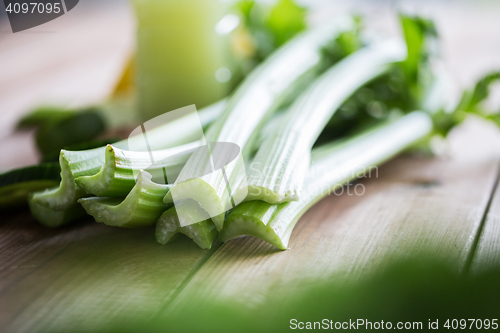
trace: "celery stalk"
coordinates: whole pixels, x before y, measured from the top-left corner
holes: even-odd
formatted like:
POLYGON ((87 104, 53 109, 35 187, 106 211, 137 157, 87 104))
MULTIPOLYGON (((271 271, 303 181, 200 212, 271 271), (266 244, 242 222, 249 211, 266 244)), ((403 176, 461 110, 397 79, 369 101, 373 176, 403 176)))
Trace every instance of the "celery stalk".
POLYGON ((138 228, 153 225, 164 211, 170 206, 164 203, 162 199, 169 190, 169 186, 157 184, 151 181, 151 174, 146 172, 142 172, 139 177, 136 184, 124 200, 116 198, 109 198, 93 197, 80 199, 79 202, 88 214, 94 217, 96 222, 103 223, 107 225, 129 228, 138 228))
POLYGON ((190 158, 181 172, 170 194, 165 197, 165 202, 170 202, 187 198, 197 200, 204 209, 208 212, 218 229, 222 228, 224 216, 224 212, 235 204, 241 202, 240 198, 234 198, 230 192, 230 184, 236 184, 235 188, 239 183, 242 172, 242 158, 246 158, 253 148, 259 129, 272 114, 288 97, 297 93, 305 83, 311 82, 314 77, 318 75, 322 64, 322 50, 329 42, 333 41, 338 34, 351 28, 354 24, 353 19, 339 20, 301 34, 282 47, 252 72, 229 100, 225 111, 209 130, 206 136, 206 142, 228 142, 238 145, 242 151, 237 159, 222 168, 207 175, 201 176, 207 168, 207 160, 202 153, 195 152, 190 158))
POLYGON ((180 170, 190 156, 191 152, 199 146, 201 142, 194 142, 188 144, 163 150, 147 152, 132 152, 124 150, 108 145, 105 152, 105 162, 97 174, 89 176, 83 176, 75 179, 76 183, 88 194, 104 197, 125 197, 135 185, 135 176, 143 169, 148 169, 146 170, 166 183, 172 183, 176 180, 168 181, 164 179, 165 174, 171 175, 180 170), (155 164, 152 158, 160 162, 155 164))
POLYGON ((190 238, 199 246, 204 249, 210 249, 218 234, 214 224, 208 215, 199 205, 196 201, 187 199, 166 211, 162 214, 156 225, 156 240, 163 245, 169 242, 178 234, 183 234, 190 238), (203 222, 201 222, 185 226, 181 226, 178 216, 189 217, 194 220, 203 222), (182 214, 177 214, 177 211, 182 211, 182 214))
POLYGON ((298 201, 289 202, 276 205, 261 201, 246 202, 235 208, 227 218, 224 228, 219 235, 220 241, 226 241, 242 235, 250 235, 261 239, 280 249, 285 250, 294 227, 302 215, 312 206, 324 197, 330 194, 332 190, 341 186, 371 168, 382 163, 428 135, 432 130, 432 119, 425 113, 416 111, 400 119, 359 136, 339 146, 334 145, 314 151, 312 164, 305 180, 303 193, 298 201))
POLYGON ((406 48, 402 41, 391 40, 374 44, 364 48, 345 58, 335 65, 312 84, 294 103, 285 115, 281 125, 273 136, 264 141, 260 147, 251 165, 252 169, 249 173, 246 201, 259 200, 274 204, 298 200, 300 191, 310 163, 310 153, 313 145, 335 111, 358 89, 371 80, 389 71, 394 63, 404 60, 406 55, 406 48))
POLYGON ((77 177, 98 172, 99 169, 104 161, 104 147, 94 149, 85 151, 68 151, 62 150, 60 154, 59 161, 61 172, 61 182, 58 188, 51 189, 41 192, 35 193, 29 200, 35 203, 29 207, 35 207, 42 206, 49 209, 61 211, 77 203, 77 200, 85 195, 84 191, 78 187, 74 180, 77 177))
POLYGON ((77 203, 68 207, 63 210, 56 210, 48 208, 38 204, 36 201, 28 200, 29 207, 33 217, 43 225, 50 228, 55 228, 73 221, 85 216, 85 211, 82 206, 77 203))
MULTIPOLYGON (((61 170, 61 182, 59 187, 36 193, 28 199, 32 215, 42 224, 54 226, 54 222, 50 219, 43 218, 49 213, 40 214, 35 211, 39 207, 44 207, 45 211, 50 210, 54 210, 53 214, 69 216, 72 214, 64 214, 62 211, 69 209, 77 203, 78 199, 86 196, 85 191, 76 184, 75 179, 79 177, 94 175, 98 173, 105 161, 105 153, 106 147, 102 147, 84 151, 68 151, 62 150, 59 159, 61 170)), ((148 136, 150 147, 152 150, 171 148, 179 145, 190 143, 194 138, 192 133, 197 133, 197 128, 186 126, 184 119, 180 118, 149 131, 148 136)), ((218 117, 225 106, 227 101, 223 100, 198 112, 201 124, 205 127, 218 117)), ((116 148, 126 149, 130 140, 144 140, 141 134, 128 140, 124 140, 114 144, 116 148)), ((71 222, 70 218, 66 219, 59 219, 65 223, 71 222)))

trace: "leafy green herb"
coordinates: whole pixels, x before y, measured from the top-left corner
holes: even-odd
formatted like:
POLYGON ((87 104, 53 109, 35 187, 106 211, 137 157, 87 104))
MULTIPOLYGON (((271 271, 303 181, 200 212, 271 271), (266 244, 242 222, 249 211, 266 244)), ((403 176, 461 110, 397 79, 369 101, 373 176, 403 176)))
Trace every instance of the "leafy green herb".
POLYGON ((241 0, 236 2, 235 8, 242 18, 243 24, 239 30, 235 38, 235 43, 239 44, 242 40, 249 39, 243 43, 251 45, 247 45, 244 59, 240 59, 242 62, 241 69, 246 76, 254 67, 263 61, 272 53, 299 33, 303 31, 307 28, 306 18, 307 14, 307 10, 299 5, 293 0, 278 0, 271 4, 253 0, 241 0))

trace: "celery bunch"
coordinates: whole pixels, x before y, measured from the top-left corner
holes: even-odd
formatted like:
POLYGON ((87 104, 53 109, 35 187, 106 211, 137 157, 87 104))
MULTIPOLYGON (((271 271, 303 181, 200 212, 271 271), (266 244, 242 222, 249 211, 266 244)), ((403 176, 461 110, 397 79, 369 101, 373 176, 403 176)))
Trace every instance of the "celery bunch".
MULTIPOLYGON (((488 74, 470 91, 464 92, 460 101, 448 101, 446 92, 448 82, 434 72, 432 62, 436 61, 437 30, 431 20, 400 15, 404 39, 367 38, 358 18, 342 17, 312 29, 306 29, 303 9, 289 0, 282 0, 259 20, 259 7, 252 1, 241 1, 238 5, 249 33, 254 37, 264 28, 264 39, 254 40, 258 51, 251 56, 256 66, 227 100, 199 112, 201 123, 206 130, 204 139, 182 117, 148 132, 149 151, 137 152, 128 151, 127 141, 83 151, 60 151, 59 162, 61 175, 59 187, 31 194, 28 201, 33 216, 46 226, 54 227, 70 222, 88 213, 98 222, 112 226, 134 228, 156 225, 156 240, 163 245, 181 233, 203 248, 208 250, 217 239, 224 241, 243 235, 258 237, 281 249, 286 249, 295 225, 304 212, 333 190, 410 147, 426 143, 433 134, 445 135, 472 113, 500 124, 500 114, 485 112, 481 103, 487 98, 491 83, 500 78, 500 73, 488 74), (289 20, 277 20, 276 11, 287 11, 289 20), (224 146, 237 147, 237 152, 225 150, 224 146)), ((17 190, 25 197, 28 187, 52 184, 59 178, 42 172, 13 181, 13 177, 24 173, 15 172, 0 178, 9 188, 0 193, 12 193, 17 190)), ((139 136, 130 140, 144 140, 139 136)))

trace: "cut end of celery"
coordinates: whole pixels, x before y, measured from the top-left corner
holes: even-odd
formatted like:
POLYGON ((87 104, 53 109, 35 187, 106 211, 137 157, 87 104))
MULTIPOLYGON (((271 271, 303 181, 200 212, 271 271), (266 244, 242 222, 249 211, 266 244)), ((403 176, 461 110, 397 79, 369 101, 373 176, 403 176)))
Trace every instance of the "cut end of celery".
POLYGON ((79 202, 88 214, 94 217, 96 222, 103 223, 107 225, 128 228, 139 228, 154 225, 163 212, 169 207, 163 203, 163 199, 169 188, 168 186, 156 184, 151 181, 151 175, 146 172, 142 172, 137 181, 136 185, 130 192, 125 199, 117 198, 106 198, 96 197, 79 199, 79 202))
MULTIPOLYGON (((37 216, 38 212, 33 210, 31 207, 44 207, 48 209, 61 212, 68 209, 73 211, 73 206, 77 206, 77 200, 85 195, 84 191, 75 184, 75 177, 92 174, 97 172, 103 163, 102 154, 105 148, 97 148, 85 151, 71 151, 61 150, 59 161, 61 172, 61 182, 58 188, 51 189, 41 192, 35 193, 30 199, 30 209, 33 215, 37 216)), ((64 213, 65 216, 71 216, 71 213, 64 213)))
POLYGON ((241 236, 246 235, 255 237, 265 241, 281 250, 286 250, 288 245, 288 239, 281 239, 272 228, 264 224, 260 219, 250 216, 231 213, 226 220, 224 228, 219 234, 219 238, 223 243, 231 239, 241 236))
POLYGON ((111 145, 107 145, 105 152, 105 162, 97 174, 89 176, 84 176, 76 178, 75 180, 78 186, 79 186, 88 194, 99 196, 109 196, 109 190, 114 179, 115 163, 115 156, 113 147, 111 145))
POLYGON ((174 218, 170 212, 174 208, 163 213, 163 214, 157 222, 156 227, 155 236, 158 243, 164 245, 173 240, 175 235, 179 234, 179 226, 174 222, 174 218))
POLYGON ((69 207, 63 210, 56 210, 40 205, 31 197, 28 200, 29 207, 32 215, 39 223, 45 226, 50 228, 54 228, 62 226, 66 224, 84 216, 85 215, 85 211, 80 205, 76 204, 69 207))
POLYGON ((89 215, 90 215, 94 218, 96 222, 112 226, 127 227, 131 228, 138 227, 133 219, 132 210, 136 207, 131 207, 126 210, 120 210, 120 206, 121 200, 114 198, 103 198, 93 197, 91 198, 83 198, 78 201, 89 215))
POLYGON ((153 225, 161 212, 144 212, 143 209, 138 208, 139 205, 137 201, 129 200, 120 201, 122 199, 114 198, 105 198, 93 197, 91 198, 83 198, 78 201, 89 215, 90 215, 94 218, 96 222, 105 224, 111 226, 126 228, 140 228, 153 225))
POLYGON ((59 161, 61 169, 61 182, 59 187, 35 193, 30 200, 37 206, 42 206, 54 210, 63 210, 75 204, 81 191, 78 190, 74 181, 74 178, 69 166, 69 163, 64 155, 64 151, 61 151, 59 161))
MULTIPOLYGON (((185 226, 180 226, 179 220, 176 208, 173 207, 162 214, 156 225, 156 230, 155 235, 158 242, 163 245, 173 240, 175 235, 182 234, 193 240, 200 248, 209 250, 217 237, 217 231, 215 225, 210 219, 206 219, 200 222, 185 226)), ((189 203, 183 202, 177 207, 184 212, 181 213, 184 214, 197 215, 190 217, 194 220, 199 220, 207 213, 205 212, 201 215, 198 214, 202 209, 198 203, 190 200, 189 203), (198 207, 193 207, 195 205, 198 207)))
POLYGON ((171 203, 175 202, 176 206, 181 200, 190 199, 194 200, 208 213, 217 229, 217 230, 221 230, 224 224, 225 210, 223 205, 219 197, 213 187, 202 179, 198 178, 194 178, 174 185, 164 198, 164 203, 171 203))

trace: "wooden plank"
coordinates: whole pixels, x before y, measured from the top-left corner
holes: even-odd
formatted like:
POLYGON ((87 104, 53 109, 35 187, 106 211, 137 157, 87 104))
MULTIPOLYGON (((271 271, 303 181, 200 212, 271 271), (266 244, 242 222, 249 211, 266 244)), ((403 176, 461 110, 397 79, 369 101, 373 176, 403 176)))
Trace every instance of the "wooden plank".
POLYGON ((50 230, 37 225, 28 215, 24 214, 15 218, 0 228, 0 324, 2 331, 28 332, 37 331, 72 331, 76 327, 82 330, 95 331, 104 323, 123 315, 131 319, 156 311, 169 302, 176 289, 198 269, 215 250, 208 251, 200 249, 185 237, 163 247, 154 240, 154 229, 129 230, 109 227, 102 225, 85 223, 57 230, 50 230))
POLYGON ((425 261, 439 258, 445 260, 457 271, 464 269, 499 170, 498 158, 491 152, 500 141, 495 129, 470 123, 463 132, 452 135, 451 158, 432 159, 407 156, 399 158, 379 170, 379 179, 370 179, 361 183, 367 188, 364 196, 342 196, 326 198, 306 214, 298 224, 290 242, 290 251, 278 252, 269 245, 258 240, 246 237, 235 239, 224 245, 199 271, 166 311, 180 311, 189 309, 194 303, 209 304, 213 302, 230 300, 245 306, 256 306, 275 293, 284 292, 301 283, 311 283, 323 279, 357 279, 382 266, 390 259, 416 255, 425 261))
POLYGON ((491 201, 488 212, 484 221, 484 224, 473 259, 471 266, 471 271, 474 275, 500 266, 500 191, 498 183, 491 201))

